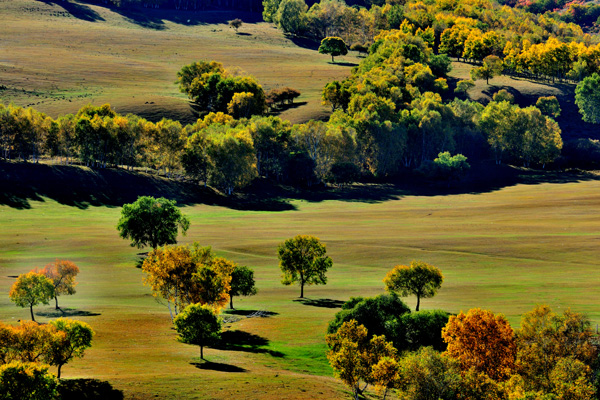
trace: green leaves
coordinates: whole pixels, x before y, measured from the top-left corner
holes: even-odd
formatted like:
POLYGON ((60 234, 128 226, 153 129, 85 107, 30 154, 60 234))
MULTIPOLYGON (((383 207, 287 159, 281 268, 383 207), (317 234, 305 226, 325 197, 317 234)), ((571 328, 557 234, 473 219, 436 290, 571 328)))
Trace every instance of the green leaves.
POLYGON ((419 311, 419 306, 420 298, 426 298, 433 297, 439 289, 443 281, 443 277, 441 271, 432 265, 419 261, 412 261, 410 266, 402 265, 398 265, 386 275, 384 281, 387 290, 399 293, 402 297, 412 294, 417 296, 417 305, 416 310, 419 311))
POLYGON ((579 111, 582 115, 584 121, 596 124, 600 124, 600 75, 595 73, 591 76, 587 77, 581 82, 577 86, 575 90, 575 102, 579 108, 579 111))
POLYGON ((325 273, 333 264, 331 258, 326 255, 326 250, 325 245, 320 242, 318 238, 308 235, 298 235, 293 238, 287 240, 278 246, 278 251, 280 262, 280 267, 284 274, 283 275, 282 283, 288 285, 294 282, 299 282, 301 289, 301 297, 303 297, 303 289, 305 284, 311 285, 316 284, 326 284, 327 280, 325 273))
POLYGON ((137 201, 131 204, 125 204, 121 212, 121 217, 116 228, 120 231, 121 238, 132 240, 131 246, 141 248, 149 244, 153 249, 166 244, 175 244, 179 226, 184 236, 190 225, 189 219, 176 207, 176 202, 161 197, 157 199, 150 196, 140 196, 137 201))
MULTIPOLYGON (((53 282, 43 274, 34 272, 33 271, 26 274, 19 275, 16 281, 11 288, 9 295, 10 299, 18 306, 23 307, 32 307, 41 303, 44 304, 48 304, 50 299, 54 297, 55 290, 53 282)), ((33 311, 31 311, 32 320, 34 320, 33 311)))
POLYGON ((203 347, 212 343, 220 337, 221 325, 221 321, 214 311, 213 308, 207 305, 193 304, 184 309, 174 320, 175 327, 180 336, 180 340, 185 343, 199 345, 201 350, 201 356, 203 359, 203 347))

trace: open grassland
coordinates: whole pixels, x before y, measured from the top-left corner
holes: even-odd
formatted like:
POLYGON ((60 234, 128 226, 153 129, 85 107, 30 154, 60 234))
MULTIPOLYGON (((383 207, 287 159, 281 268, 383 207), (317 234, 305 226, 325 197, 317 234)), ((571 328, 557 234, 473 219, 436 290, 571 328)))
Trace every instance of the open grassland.
POLYGON ((297 99, 298 106, 282 112, 281 117, 297 123, 326 116, 329 110, 319 102, 323 85, 335 79, 341 79, 349 74, 350 65, 359 61, 354 55, 338 58, 339 64, 331 64, 327 55, 320 54, 314 49, 299 46, 271 25, 260 21, 260 14, 233 12, 181 12, 153 10, 129 11, 113 10, 93 5, 69 1, 0 0, 0 35, 3 39, 0 48, 0 101, 34 108, 55 117, 61 114, 73 113, 87 103, 99 104, 110 103, 121 113, 135 113, 152 120, 164 117, 194 123, 196 117, 185 95, 178 92, 176 74, 182 66, 198 60, 216 60, 231 70, 236 67, 256 77, 266 90, 287 86, 298 89, 303 95, 297 99), (238 35, 226 22, 237 17, 245 21, 238 35))
MULTIPOLYGON (((396 190, 386 201, 290 200, 290 210, 277 212, 237 210, 213 205, 187 205, 183 210, 191 217, 192 227, 182 242, 209 245, 220 255, 254 268, 260 293, 254 297, 234 299, 237 311, 227 317, 240 320, 227 322, 227 347, 204 350, 209 363, 199 363, 199 347, 178 343, 166 309, 151 297, 149 288, 142 286, 143 273, 135 267, 138 251, 119 238, 115 227, 120 207, 71 207, 47 198, 29 201, 29 210, 0 206, 0 305, 0 317, 6 323, 28 318, 28 311, 10 304, 7 294, 15 276, 60 257, 74 260, 81 268, 77 294, 58 299, 68 314, 92 324, 98 335, 84 359, 68 364, 63 370, 65 377, 91 377, 109 381, 129 399, 278 398, 343 398, 345 389, 333 377, 325 357, 324 333, 340 302, 355 296, 370 296, 383 292, 382 278, 393 265, 420 259, 442 268, 446 280, 438 296, 421 302, 424 309, 439 308, 453 312, 481 307, 504 313, 514 326, 518 326, 520 315, 540 303, 547 303, 558 311, 568 307, 588 315, 595 324, 600 322, 598 252, 600 236, 600 180, 591 179, 561 183, 520 184, 493 191, 441 196, 408 195, 396 190), (327 286, 307 287, 305 301, 298 300, 299 287, 281 286, 275 247, 285 239, 300 233, 317 235, 325 242, 334 261, 327 286), (270 311, 270 317, 246 318, 254 310, 270 311)), ((35 308, 40 322, 58 315, 50 305, 35 308)), ((407 298, 407 303, 414 309, 415 298, 407 298)))

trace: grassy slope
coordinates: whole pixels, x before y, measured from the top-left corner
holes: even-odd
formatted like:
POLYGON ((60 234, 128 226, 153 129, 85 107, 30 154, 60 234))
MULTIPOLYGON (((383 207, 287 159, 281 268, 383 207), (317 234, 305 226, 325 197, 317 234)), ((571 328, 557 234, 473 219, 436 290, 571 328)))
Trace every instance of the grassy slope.
MULTIPOLYGON (((226 68, 240 67, 244 71, 255 76, 266 90, 289 85, 301 91, 300 106, 283 112, 281 116, 294 122, 324 117, 329 110, 320 104, 320 92, 327 82, 345 77, 349 72, 349 65, 330 64, 326 55, 319 54, 313 49, 299 47, 269 24, 261 22, 244 23, 238 36, 227 24, 227 20, 240 16, 247 21, 256 21, 259 15, 223 12, 178 13, 170 11, 145 10, 143 14, 129 13, 121 14, 105 8, 82 3, 23 0, 10 1, 0 0, 0 35, 5 39, 0 50, 0 83, 9 89, 0 91, 0 101, 33 107, 54 116, 76 112, 78 108, 90 102, 97 104, 109 102, 121 113, 133 112, 154 120, 166 117, 191 122, 195 119, 186 97, 180 93, 174 83, 177 71, 184 65, 201 59, 222 61, 226 68)), ((352 63, 358 60, 350 55, 338 60, 352 63)))
MULTIPOLYGON (((439 308, 454 312, 480 306, 504 313, 516 327, 520 315, 539 303, 547 303, 558 310, 568 307, 588 314, 596 324, 600 321, 598 306, 597 249, 600 221, 600 181, 593 179, 531 185, 520 184, 493 191, 441 196, 408 195, 393 190, 385 201, 359 199, 312 201, 290 199, 290 210, 278 212, 239 210, 189 201, 183 210, 191 217, 192 226, 184 244, 194 241, 213 246, 217 253, 254 268, 260 290, 258 296, 234 299, 239 310, 266 310, 277 313, 267 318, 247 318, 241 313, 239 321, 228 324, 228 329, 242 331, 230 334, 232 346, 227 350, 207 349, 204 354, 213 363, 197 367, 198 347, 176 343, 166 308, 156 303, 142 284, 143 273, 134 267, 137 251, 118 237, 115 227, 120 211, 118 207, 73 207, 45 197, 27 201, 29 210, 0 206, 0 293, 7 293, 16 275, 60 257, 74 260, 81 268, 77 295, 60 298, 61 305, 92 325, 98 333, 93 347, 84 358, 64 367, 65 377, 93 377, 109 381, 130 399, 178 398, 339 398, 344 388, 332 378, 325 359, 324 331, 336 308, 324 307, 357 295, 369 296, 383 292, 382 278, 393 265, 421 258, 443 269, 446 280, 438 297, 423 300, 424 309, 439 308), (298 302, 299 288, 281 286, 275 248, 282 240, 300 233, 315 234, 325 242, 334 261, 327 286, 307 287, 306 294, 312 302, 298 302)), ((28 317, 28 310, 14 307, 5 296, 0 296, 0 314, 5 323, 28 317)), ((36 308, 41 322, 55 315, 50 305, 36 308)), ((413 297, 406 302, 414 308, 413 297)))

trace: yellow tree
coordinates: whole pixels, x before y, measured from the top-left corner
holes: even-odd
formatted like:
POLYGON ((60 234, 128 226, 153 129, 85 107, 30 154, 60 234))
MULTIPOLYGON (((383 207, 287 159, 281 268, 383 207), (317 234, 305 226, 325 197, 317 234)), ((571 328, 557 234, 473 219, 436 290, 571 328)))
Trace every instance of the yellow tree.
POLYGON ((445 354, 457 360, 461 366, 463 372, 473 369, 475 373, 482 373, 497 381, 505 380, 511 375, 515 367, 516 347, 513 330, 505 317, 501 314, 496 315, 490 311, 477 308, 469 310, 466 315, 462 312, 455 316, 451 316, 447 325, 442 330, 442 338, 449 345, 445 354))
POLYGON ((329 349, 327 357, 336 374, 345 384, 351 388, 354 398, 357 400, 370 383, 391 385, 389 378, 393 379, 393 372, 390 378, 390 371, 384 371, 384 366, 380 365, 374 369, 384 358, 396 358, 396 350, 391 343, 386 341, 384 336, 374 336, 368 341, 368 331, 363 325, 359 325, 355 320, 351 320, 341 325, 337 332, 326 336, 326 341, 329 349))
POLYGON ((54 296, 54 285, 51 280, 41 273, 31 272, 19 275, 16 281, 12 286, 9 295, 10 299, 18 306, 23 307, 29 306, 32 320, 35 321, 32 307, 41 303, 47 305, 54 296))
POLYGON ((402 265, 397 265, 388 273, 384 279, 386 290, 396 292, 402 296, 415 295, 417 299, 416 311, 419 311, 420 303, 420 298, 429 298, 434 296, 440 288, 443 281, 443 276, 440 270, 432 265, 421 261, 412 261, 410 266, 402 265))

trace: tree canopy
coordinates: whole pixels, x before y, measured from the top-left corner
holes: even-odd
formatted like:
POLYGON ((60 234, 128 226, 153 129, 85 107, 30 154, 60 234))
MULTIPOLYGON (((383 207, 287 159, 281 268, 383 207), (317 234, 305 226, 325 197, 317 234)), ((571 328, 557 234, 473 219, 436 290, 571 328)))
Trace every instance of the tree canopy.
POLYGON ((83 357, 85 350, 91 346, 94 333, 92 329, 87 323, 79 321, 63 318, 59 318, 48 323, 56 330, 50 342, 48 351, 43 356, 44 361, 51 365, 56 365, 58 369, 57 377, 60 379, 62 366, 74 358, 78 358, 83 357))
POLYGON ((53 400, 58 399, 58 389, 59 382, 56 376, 48 372, 48 367, 34 363, 22 363, 14 360, 13 362, 0 366, 0 400, 53 400))
POLYGON ((327 37, 322 40, 318 52, 324 54, 329 54, 332 58, 332 62, 334 62, 334 56, 346 55, 348 53, 348 49, 345 43, 342 38, 336 37, 327 37))
POLYGON ((280 263, 280 267, 283 273, 283 277, 282 284, 289 285, 297 281, 301 288, 300 297, 304 298, 304 285, 325 284, 327 283, 326 273, 333 263, 331 258, 326 255, 326 249, 325 244, 321 243, 318 238, 308 235, 298 235, 293 238, 288 239, 278 246, 278 252, 280 263))
POLYGON ((207 305, 193 304, 186 307, 174 320, 175 327, 179 335, 182 342, 199 346, 201 358, 204 359, 203 354, 203 348, 219 339, 221 328, 221 320, 216 314, 213 308, 207 305))
POLYGON ((386 290, 397 292, 402 296, 415 295, 417 299, 416 311, 419 311, 420 299, 432 297, 437 293, 443 281, 443 276, 440 270, 434 266, 421 261, 412 261, 410 266, 402 265, 395 266, 386 276, 384 280, 386 290))
POLYGON ((76 292, 75 287, 77 284, 75 278, 79 272, 79 268, 72 262, 68 260, 57 260, 53 263, 48 264, 39 272, 52 280, 54 287, 55 308, 59 309, 57 297, 64 294, 72 295, 76 292))
POLYGON ((190 225, 189 218, 183 214, 176 206, 175 202, 161 197, 157 199, 150 196, 141 196, 133 203, 123 205, 117 227, 122 238, 131 240, 131 246, 141 248, 148 245, 155 249, 159 246, 167 244, 175 244, 179 227, 183 235, 185 235, 190 225))
POLYGON ((9 295, 10 299, 18 306, 23 307, 29 307, 32 321, 35 321, 33 310, 33 306, 40 304, 48 304, 50 299, 54 297, 55 290, 53 282, 43 274, 32 271, 26 274, 19 275, 16 281, 12 286, 9 295))
POLYGON ((600 123, 600 74, 594 73, 593 75, 585 78, 578 84, 575 90, 575 102, 579 108, 579 111, 582 115, 584 121, 596 124, 600 123))
POLYGON ((257 294, 257 290, 254 278, 254 271, 246 266, 235 266, 231 274, 231 289, 229 293, 230 299, 230 308, 233 309, 233 296, 249 296, 257 294))

